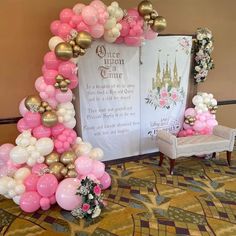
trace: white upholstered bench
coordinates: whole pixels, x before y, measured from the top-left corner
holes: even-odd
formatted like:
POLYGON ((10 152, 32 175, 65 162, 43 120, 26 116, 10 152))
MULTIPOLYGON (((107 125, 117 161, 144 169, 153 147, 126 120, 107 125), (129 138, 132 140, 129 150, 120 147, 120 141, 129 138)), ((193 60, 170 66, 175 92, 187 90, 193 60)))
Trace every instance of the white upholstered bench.
POLYGON ((186 157, 196 155, 211 154, 212 152, 214 157, 217 152, 227 151, 227 159, 229 166, 231 161, 231 153, 233 150, 236 132, 236 130, 226 127, 218 125, 214 127, 212 135, 200 135, 184 137, 177 137, 173 135, 166 131, 162 130, 158 131, 157 138, 157 143, 160 153, 160 159, 159 166, 161 166, 165 155, 165 156, 169 157, 170 161, 170 174, 173 174, 173 172, 175 161, 178 157, 186 157))

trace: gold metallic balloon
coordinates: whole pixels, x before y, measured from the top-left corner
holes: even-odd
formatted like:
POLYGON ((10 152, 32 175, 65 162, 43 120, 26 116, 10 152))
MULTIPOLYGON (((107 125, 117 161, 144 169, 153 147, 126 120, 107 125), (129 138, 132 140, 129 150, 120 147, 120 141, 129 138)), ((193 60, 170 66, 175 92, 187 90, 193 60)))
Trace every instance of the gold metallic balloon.
POLYGON ((64 165, 62 163, 58 162, 56 163, 54 163, 49 166, 50 173, 54 175, 55 175, 55 177, 59 180, 63 179, 63 174, 62 176, 61 171, 64 167, 64 165))
POLYGON ((165 30, 165 29, 167 26, 167 22, 165 18, 161 16, 157 16, 154 21, 153 25, 151 25, 151 28, 153 31, 158 33, 164 30, 165 30))
POLYGON ((79 32, 76 38, 76 41, 77 45, 84 49, 89 48, 92 42, 92 38, 90 34, 86 32, 79 32))
POLYGON ((49 166, 54 163, 60 162, 59 161, 60 157, 58 153, 54 152, 51 153, 45 157, 45 163, 49 166))
POLYGON ((69 43, 63 42, 57 45, 55 49, 55 53, 57 57, 58 58, 62 60, 65 60, 66 61, 72 58, 73 56, 73 51, 72 47, 69 43))
POLYGON ((74 162, 76 158, 76 156, 74 152, 72 151, 67 151, 63 153, 60 158, 60 162, 66 165, 71 164, 69 163, 74 163, 74 162))
POLYGON ((65 78, 61 75, 57 75, 55 79, 57 83, 59 83, 63 81, 64 79, 65 78))
POLYGON ((155 11, 154 11, 150 14, 151 18, 152 19, 154 19, 152 20, 156 19, 156 18, 158 15, 159 14, 155 11))
POLYGON ((138 10, 140 15, 142 16, 146 15, 151 14, 153 10, 153 6, 151 2, 147 0, 145 0, 141 2, 138 6, 138 10))
POLYGON ((77 172, 74 170, 69 170, 66 176, 67 177, 72 178, 76 178, 77 176, 77 172))
POLYGON ((149 15, 146 15, 143 17, 145 21, 149 21, 151 18, 152 17, 148 14, 149 15))
POLYGON ((63 167, 60 172, 64 177, 67 175, 68 171, 67 167, 63 167))
POLYGON ((48 111, 42 114, 42 124, 46 127, 51 127, 57 124, 58 120, 58 118, 56 112, 52 111, 48 111))
POLYGON ((69 163, 66 167, 70 170, 75 169, 75 164, 70 163, 70 165, 69 163))
POLYGON ((41 100, 39 96, 35 95, 32 95, 28 96, 25 100, 25 105, 28 110, 34 112, 38 112, 41 105, 41 100))
POLYGON ((67 86, 67 82, 64 80, 59 83, 60 88, 66 88, 67 86))

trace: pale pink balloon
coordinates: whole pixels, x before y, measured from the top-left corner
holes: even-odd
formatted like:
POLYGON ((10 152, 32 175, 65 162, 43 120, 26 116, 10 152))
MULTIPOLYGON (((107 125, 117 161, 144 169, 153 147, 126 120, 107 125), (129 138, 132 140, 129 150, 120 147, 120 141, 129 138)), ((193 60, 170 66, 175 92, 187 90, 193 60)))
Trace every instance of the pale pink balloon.
POLYGON ((35 174, 30 174, 29 177, 28 175, 24 181, 24 185, 26 189, 26 191, 36 191, 37 189, 37 184, 39 179, 39 175, 35 174))
POLYGON ((56 99, 51 97, 52 98, 49 98, 46 100, 50 106, 54 109, 56 109, 56 108, 58 104, 58 103, 56 99))
POLYGON ((29 128, 33 128, 38 127, 41 123, 41 115, 39 113, 33 112, 27 112, 24 117, 24 119, 26 123, 29 128))
POLYGON ((44 197, 49 197, 53 195, 56 191, 58 185, 58 181, 54 175, 52 174, 46 174, 42 176, 41 176, 39 180, 38 181, 37 186, 37 190, 40 195, 44 197))
POLYGON ((44 76, 44 80, 46 84, 50 85, 54 85, 56 82, 55 78, 58 74, 58 71, 54 70, 46 70, 43 75, 44 76))
POLYGON ((90 33, 92 37, 97 39, 102 37, 104 33, 104 26, 100 24, 97 24, 90 27, 90 33))
POLYGON ((44 57, 44 61, 45 67, 49 70, 57 70, 61 62, 56 56, 54 52, 50 51, 51 52, 46 53, 44 57))
POLYGON ((38 139, 46 137, 50 137, 51 135, 51 129, 46 127, 42 125, 39 126, 33 129, 33 136, 38 139))
POLYGON ((22 116, 23 116, 29 111, 25 106, 25 99, 27 98, 24 98, 20 103, 19 107, 19 111, 21 115, 22 116))
POLYGON ((183 127, 186 131, 188 129, 192 129, 192 126, 188 125, 190 124, 183 123, 183 127))
MULTIPOLYGON (((37 78, 35 82, 35 87, 38 92, 39 92, 43 91, 46 87, 46 84, 42 75, 41 77, 37 78)), ((45 73, 47 69, 45 67, 45 72, 43 73, 45 73)))
POLYGON ((17 123, 17 130, 22 133, 24 131, 30 129, 24 118, 20 119, 17 123))
POLYGON ((80 32, 84 31, 90 33, 90 29, 89 29, 88 25, 86 25, 83 21, 81 22, 77 25, 77 31, 80 32))
POLYGON ((62 62, 59 67, 58 70, 59 74, 63 76, 68 79, 75 75, 77 71, 77 67, 75 63, 74 65, 74 63, 69 61, 70 62, 62 62))
POLYGON ((97 177, 93 174, 87 174, 89 175, 79 176, 81 177, 78 179, 83 180, 87 178, 88 178, 93 181, 96 182, 100 182, 97 177))
POLYGON ((58 204, 61 208, 65 210, 70 211, 81 206, 82 202, 82 200, 80 196, 76 195, 77 190, 80 185, 80 181, 78 179, 74 178, 68 178, 66 179, 65 179, 59 183, 56 193, 56 200, 58 204))
POLYGON ((58 36, 64 39, 65 40, 67 40, 69 35, 70 35, 70 33, 72 29, 72 28, 69 24, 65 23, 62 23, 58 28, 58 36))
POLYGON ((31 192, 26 192, 21 196, 20 201, 20 207, 23 211, 28 213, 32 213, 36 211, 40 208, 40 198, 41 198, 39 194, 35 191, 29 191, 31 192))
POLYGON ((78 174, 83 176, 86 175, 91 174, 93 165, 93 160, 86 156, 80 156, 80 157, 76 159, 75 163, 76 169, 78 173, 78 174))
POLYGON ((197 114, 195 109, 193 108, 190 108, 186 109, 185 113, 185 117, 190 116, 195 117, 196 115, 197 114))
POLYGON ((205 128, 206 125, 204 124, 206 123, 198 120, 196 120, 194 125, 193 128, 195 131, 200 131, 205 128))
POLYGON ((50 26, 50 29, 53 35, 58 35, 58 29, 61 24, 62 23, 58 20, 54 21, 53 21, 50 26))
POLYGON ((154 40, 158 35, 158 34, 150 29, 146 31, 144 31, 144 38, 148 40, 154 40))
POLYGON ((98 179, 100 178, 104 175, 105 171, 105 167, 104 163, 101 163, 103 162, 97 160, 93 160, 92 167, 91 175, 92 174, 98 179))
POLYGON ((73 8, 73 12, 78 15, 80 15, 82 11, 85 6, 84 4, 80 3, 76 4, 73 8))
POLYGON ((48 166, 45 164, 37 164, 33 166, 32 170, 32 174, 41 175, 45 172, 46 169, 48 169, 48 166))
POLYGON ((106 6, 102 1, 98 0, 94 0, 90 3, 90 7, 91 6, 98 10, 100 9, 101 10, 105 10, 106 8, 106 6))
POLYGON ((73 97, 73 96, 72 92, 69 88, 67 92, 61 92, 60 90, 56 90, 55 97, 58 102, 61 103, 71 102, 73 97))
POLYGON ((83 20, 86 24, 92 26, 90 25, 95 25, 98 21, 98 16, 97 11, 94 7, 90 6, 87 6, 83 8, 82 13, 83 20))
POLYGON ((110 176, 106 171, 103 176, 99 179, 101 186, 102 184, 102 189, 104 190, 110 187, 111 185, 111 177, 110 176))
POLYGON ((0 146, 0 165, 1 167, 1 162, 4 162, 5 163, 10 159, 9 154, 12 149, 13 147, 14 149, 14 145, 9 143, 7 143, 0 146))
POLYGON ((69 23, 72 18, 74 14, 72 10, 68 8, 64 9, 63 9, 60 14, 60 19, 62 23, 69 23))

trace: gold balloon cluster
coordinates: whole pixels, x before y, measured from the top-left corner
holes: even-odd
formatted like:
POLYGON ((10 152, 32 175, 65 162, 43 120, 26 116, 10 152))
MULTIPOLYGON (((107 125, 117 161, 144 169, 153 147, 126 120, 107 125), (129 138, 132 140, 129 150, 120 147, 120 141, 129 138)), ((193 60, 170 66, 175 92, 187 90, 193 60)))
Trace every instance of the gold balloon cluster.
POLYGON ((47 111, 52 111, 52 109, 50 105, 46 102, 42 101, 40 106, 38 112, 42 114, 47 111))
POLYGON ((49 167, 50 173, 54 175, 59 180, 61 180, 65 178, 76 178, 77 176, 77 172, 76 172, 74 163, 76 159, 76 156, 74 152, 72 151, 66 151, 60 156, 58 153, 54 152, 45 157, 45 162, 49 167))
POLYGON ((217 110, 218 110, 218 106, 216 104, 215 106, 209 105, 208 108, 211 114, 216 114, 217 110))
POLYGON ((191 125, 189 126, 193 126, 196 120, 196 118, 192 116, 189 116, 185 117, 184 123, 185 121, 185 123, 191 125))
POLYGON ((151 2, 147 0, 143 0, 138 6, 138 10, 140 15, 143 17, 146 24, 150 26, 153 31, 158 33, 162 31, 167 27, 167 23, 166 19, 162 16, 158 16, 158 13, 153 8, 153 6, 151 2))
POLYGON ((58 58, 66 61, 71 59, 72 58, 77 58, 78 56, 82 56, 86 53, 86 49, 89 48, 92 42, 92 38, 90 34, 86 32, 79 32, 75 38, 70 40, 69 42, 63 42, 58 44, 55 49, 55 53, 58 58))
POLYGON ((55 85, 54 83, 55 88, 62 90, 60 91, 63 92, 67 92, 68 90, 68 86, 71 82, 70 80, 65 78, 61 75, 57 75, 55 79, 56 81, 55 85))

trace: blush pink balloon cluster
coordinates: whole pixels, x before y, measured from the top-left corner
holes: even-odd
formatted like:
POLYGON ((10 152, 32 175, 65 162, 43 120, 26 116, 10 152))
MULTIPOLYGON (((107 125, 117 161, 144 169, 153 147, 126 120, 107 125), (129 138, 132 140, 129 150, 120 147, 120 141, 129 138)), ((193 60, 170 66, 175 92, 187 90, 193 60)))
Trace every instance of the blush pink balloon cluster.
POLYGON ((185 120, 183 124, 183 130, 180 131, 178 135, 179 137, 183 137, 195 135, 200 135, 198 134, 205 135, 212 134, 212 133, 214 126, 218 125, 215 114, 215 110, 212 110, 212 104, 217 104, 216 100, 212 98, 214 97, 210 93, 210 99, 208 94, 204 93, 200 93, 193 98, 193 103, 195 106, 195 108, 190 108, 186 109, 184 116, 185 116, 185 120))

